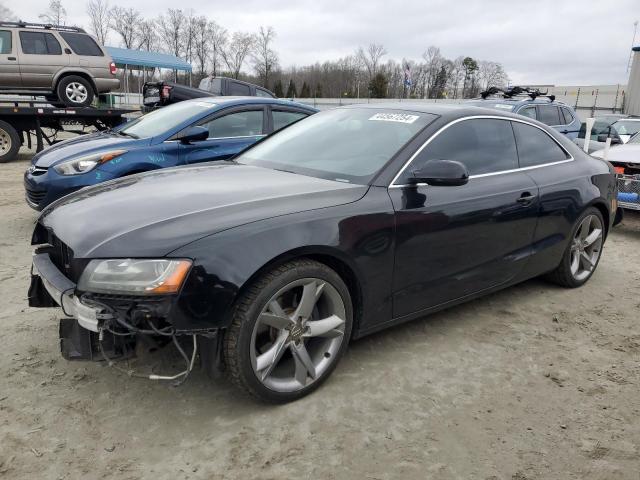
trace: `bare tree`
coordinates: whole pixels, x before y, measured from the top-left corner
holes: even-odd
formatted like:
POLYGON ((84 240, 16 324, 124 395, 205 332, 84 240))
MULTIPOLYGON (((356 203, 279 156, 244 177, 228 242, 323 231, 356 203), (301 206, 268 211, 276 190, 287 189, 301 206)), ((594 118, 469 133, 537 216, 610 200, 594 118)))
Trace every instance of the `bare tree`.
POLYGON ((150 51, 156 49, 157 41, 156 26, 154 20, 143 20, 138 23, 135 34, 136 44, 136 48, 140 50, 150 51))
POLYGON ((184 27, 182 33, 182 46, 185 60, 190 63, 192 63, 194 55, 194 44, 197 27, 196 23, 198 19, 193 15, 193 10, 188 10, 184 17, 184 27))
POLYGON ((159 28, 159 36, 163 43, 166 45, 169 52, 176 56, 180 57, 183 50, 184 33, 186 20, 185 16, 182 10, 169 8, 167 11, 166 15, 160 15, 157 21, 157 24, 159 28))
POLYGON ((206 17, 202 16, 194 19, 193 44, 193 50, 198 63, 199 73, 204 76, 206 73, 207 64, 210 56, 211 44, 209 36, 209 23, 206 17))
POLYGON ((110 9, 108 0, 88 0, 86 7, 86 12, 90 19, 92 30, 101 45, 105 45, 110 27, 109 23, 110 9))
POLYGON ((228 34, 226 29, 218 24, 214 21, 210 21, 208 25, 208 34, 211 45, 211 53, 210 55, 212 68, 211 73, 215 77, 218 72, 218 68, 222 59, 222 53, 226 47, 228 39, 228 34))
POLYGON ((61 0, 51 0, 49 4, 49 9, 44 13, 39 15, 39 18, 46 23, 57 25, 65 25, 67 14, 66 10, 62 4, 61 0))
POLYGON ((0 20, 7 21, 13 21, 17 20, 17 18, 13 12, 2 4, 0 4, 0 20))
POLYGON ((111 27, 119 36, 125 48, 130 49, 135 48, 137 39, 138 26, 142 19, 140 13, 136 10, 132 8, 127 8, 115 6, 111 10, 111 27))
POLYGON ((231 72, 233 77, 237 79, 248 55, 249 55, 253 48, 255 40, 254 36, 252 34, 240 32, 235 32, 226 46, 221 52, 222 57, 225 63, 231 72))
POLYGON ((486 90, 491 87, 504 87, 508 82, 508 78, 500 63, 489 61, 478 61, 478 78, 480 82, 480 87, 482 90, 486 90))
POLYGON ((252 59, 254 63, 254 68, 258 77, 262 79, 264 88, 269 88, 269 78, 272 71, 278 64, 278 55, 272 48, 272 44, 276 34, 275 30, 270 26, 265 28, 261 26, 259 31, 255 38, 255 46, 252 55, 252 59))
POLYGON ((378 73, 378 66, 382 57, 388 53, 382 44, 370 43, 366 51, 360 46, 356 55, 362 61, 368 72, 370 79, 378 73))

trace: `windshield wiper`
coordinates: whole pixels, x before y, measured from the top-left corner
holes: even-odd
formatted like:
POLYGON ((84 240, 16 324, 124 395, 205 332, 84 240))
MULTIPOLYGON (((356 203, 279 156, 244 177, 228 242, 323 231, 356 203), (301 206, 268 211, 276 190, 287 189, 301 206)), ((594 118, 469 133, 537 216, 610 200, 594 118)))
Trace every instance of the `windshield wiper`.
POLYGON ((141 137, 135 136, 137 135, 132 134, 122 131, 118 131, 114 133, 116 133, 119 135, 124 136, 135 139, 139 139, 141 137))

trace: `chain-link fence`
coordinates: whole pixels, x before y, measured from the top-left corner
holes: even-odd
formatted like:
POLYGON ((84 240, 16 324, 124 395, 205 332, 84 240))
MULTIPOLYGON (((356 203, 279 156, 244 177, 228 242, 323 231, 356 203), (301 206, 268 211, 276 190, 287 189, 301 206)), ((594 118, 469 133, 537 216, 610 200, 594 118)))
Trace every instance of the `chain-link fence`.
POLYGON ((640 174, 620 174, 617 176, 618 196, 618 204, 623 208, 636 210, 640 210, 640 174))

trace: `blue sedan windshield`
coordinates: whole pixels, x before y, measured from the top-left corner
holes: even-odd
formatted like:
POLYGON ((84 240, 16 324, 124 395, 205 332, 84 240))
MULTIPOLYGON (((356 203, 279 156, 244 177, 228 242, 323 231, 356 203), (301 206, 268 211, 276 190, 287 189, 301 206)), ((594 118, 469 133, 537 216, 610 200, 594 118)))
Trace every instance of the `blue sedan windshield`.
POLYGON ((187 101, 174 104, 148 113, 129 123, 123 128, 119 129, 120 132, 135 138, 147 138, 157 136, 169 131, 183 122, 197 115, 213 108, 216 105, 208 102, 191 102, 187 101))
POLYGON ((260 166, 334 180, 365 184, 411 139, 437 116, 428 113, 398 110, 366 108, 345 108, 321 112, 298 122, 258 144, 237 158, 238 163, 260 166))

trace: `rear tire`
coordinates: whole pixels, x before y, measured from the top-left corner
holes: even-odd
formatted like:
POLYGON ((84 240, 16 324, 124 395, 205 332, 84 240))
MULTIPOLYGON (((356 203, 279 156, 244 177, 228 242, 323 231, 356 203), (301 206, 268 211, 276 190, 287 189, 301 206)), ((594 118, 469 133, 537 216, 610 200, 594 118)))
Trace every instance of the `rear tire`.
POLYGON ((63 78, 59 82, 56 90, 59 100, 69 107, 84 107, 89 105, 92 103, 94 96, 94 91, 90 82, 84 78, 79 76, 71 75, 63 78))
POLYGON ((572 230, 570 240, 559 266, 545 277, 550 281, 567 288, 573 288, 580 287, 588 281, 595 271, 600 260, 604 241, 605 229, 603 217, 600 211, 594 207, 589 207, 578 218, 572 230))
POLYGON ((6 163, 16 158, 21 145, 21 141, 20 136, 14 127, 4 121, 0 120, 0 163, 6 163))
POLYGON ((246 392, 262 401, 273 403, 284 403, 303 397, 318 388, 329 376, 346 350, 351 333, 353 312, 351 300, 348 289, 339 275, 327 266, 312 260, 302 259, 289 262, 259 277, 238 300, 234 311, 232 323, 225 333, 224 345, 224 359, 228 374, 232 382, 246 392))

